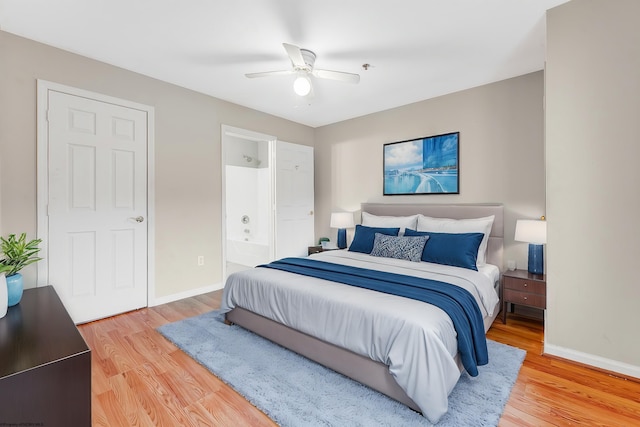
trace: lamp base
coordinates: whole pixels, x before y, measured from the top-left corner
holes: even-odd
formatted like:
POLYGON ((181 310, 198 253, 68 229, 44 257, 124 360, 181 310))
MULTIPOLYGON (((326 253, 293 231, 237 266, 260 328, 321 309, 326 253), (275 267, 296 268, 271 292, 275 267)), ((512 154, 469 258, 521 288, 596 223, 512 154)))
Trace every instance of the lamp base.
POLYGON ((540 275, 544 273, 543 258, 543 244, 529 244, 528 253, 528 272, 534 274, 540 274, 540 275))
POLYGON ((344 228, 339 228, 337 234, 337 246, 339 249, 343 249, 347 247, 346 240, 346 229, 344 228))

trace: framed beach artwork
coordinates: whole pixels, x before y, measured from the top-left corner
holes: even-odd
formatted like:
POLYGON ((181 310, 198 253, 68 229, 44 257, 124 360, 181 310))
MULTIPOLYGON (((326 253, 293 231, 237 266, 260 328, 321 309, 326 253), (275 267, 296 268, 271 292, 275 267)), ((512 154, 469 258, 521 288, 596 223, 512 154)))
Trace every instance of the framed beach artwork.
POLYGON ((383 195, 443 194, 459 194, 459 132, 450 133, 384 144, 383 149, 383 170, 384 176, 383 195))

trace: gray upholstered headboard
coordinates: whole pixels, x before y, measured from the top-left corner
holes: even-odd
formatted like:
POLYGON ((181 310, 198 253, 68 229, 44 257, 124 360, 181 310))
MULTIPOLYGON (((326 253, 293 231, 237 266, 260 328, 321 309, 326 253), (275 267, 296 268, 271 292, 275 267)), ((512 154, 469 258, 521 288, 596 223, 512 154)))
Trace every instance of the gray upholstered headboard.
POLYGON ((361 210, 375 215, 398 216, 404 216, 416 214, 421 214, 432 217, 459 219, 464 219, 484 217, 494 215, 495 217, 488 242, 487 255, 487 262, 498 266, 502 272, 504 269, 503 254, 504 242, 504 222, 503 205, 499 204, 394 204, 372 203, 362 203, 361 210))

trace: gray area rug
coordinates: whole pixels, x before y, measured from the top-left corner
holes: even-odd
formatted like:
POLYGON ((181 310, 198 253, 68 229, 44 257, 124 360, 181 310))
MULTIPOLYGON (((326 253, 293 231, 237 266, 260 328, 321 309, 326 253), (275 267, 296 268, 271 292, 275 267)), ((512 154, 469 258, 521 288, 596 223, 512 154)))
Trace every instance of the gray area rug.
MULTIPOLYGON (((161 326, 158 331, 226 383, 232 387, 281 426, 432 426, 427 419, 403 405, 373 390, 235 325, 229 326, 223 323, 223 317, 217 310, 206 314, 161 326)), ((496 426, 515 382, 526 352, 516 348, 488 340, 490 364, 479 368, 480 376, 473 378, 464 373, 449 397, 449 412, 438 422, 437 426, 496 426)))

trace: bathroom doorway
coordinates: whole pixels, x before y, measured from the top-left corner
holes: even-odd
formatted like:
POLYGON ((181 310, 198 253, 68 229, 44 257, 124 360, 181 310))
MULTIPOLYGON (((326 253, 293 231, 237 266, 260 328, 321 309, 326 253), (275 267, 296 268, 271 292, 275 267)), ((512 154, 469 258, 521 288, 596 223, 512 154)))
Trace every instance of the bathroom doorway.
POLYGON ((251 268, 287 256, 304 256, 314 240, 313 181, 313 147, 279 141, 274 136, 222 125, 223 198, 223 273, 225 278, 233 272, 251 268))

